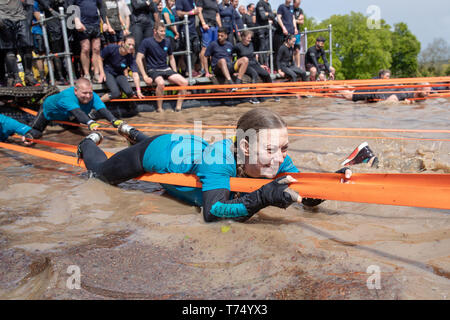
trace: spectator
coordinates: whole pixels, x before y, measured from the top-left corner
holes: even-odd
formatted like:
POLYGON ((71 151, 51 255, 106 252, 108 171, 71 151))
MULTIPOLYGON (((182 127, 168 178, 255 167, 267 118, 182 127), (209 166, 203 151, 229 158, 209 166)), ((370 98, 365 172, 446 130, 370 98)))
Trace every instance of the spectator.
MULTIPOLYGON (((106 38, 106 42, 109 44, 117 44, 123 41, 124 37, 129 34, 128 30, 126 29, 126 25, 120 13, 120 0, 103 0, 104 2, 104 6, 106 10, 107 21, 109 29, 105 34, 106 38), (124 31, 128 31, 126 35, 124 31)), ((125 0, 121 0, 123 2, 125 0)))
POLYGON ((247 28, 251 28, 256 26, 256 17, 254 12, 255 10, 255 5, 252 3, 248 5, 247 8, 246 12, 242 14, 242 18, 243 22, 247 27, 247 28))
POLYGON ((131 19, 131 32, 135 39, 136 47, 139 48, 141 41, 145 38, 151 37, 153 34, 153 29, 154 23, 158 20, 158 16, 156 4, 151 0, 131 0, 131 6, 132 10, 131 19))
POLYGON ((316 77, 320 71, 327 71, 330 79, 334 80, 335 69, 329 66, 324 49, 325 39, 321 36, 316 39, 316 44, 308 49, 305 57, 306 71, 310 71, 310 77, 311 81, 316 81, 316 77), (322 58, 324 64, 319 64, 318 60, 321 58, 322 58))
MULTIPOLYGON (((171 83, 181 86, 187 86, 188 84, 187 80, 182 76, 176 72, 176 66, 170 43, 170 40, 165 38, 166 32, 165 27, 161 22, 156 22, 154 26, 154 36, 143 40, 136 57, 136 62, 140 72, 143 76, 145 83, 150 84, 154 81, 157 86, 155 92, 157 96, 163 96, 166 78, 171 83), (171 69, 167 63, 167 56, 169 58, 171 69), (145 59, 147 69, 144 68, 144 59, 145 59)), ((156 112, 163 112, 163 100, 158 98, 156 112)), ((177 101, 175 111, 181 111, 183 98, 179 98, 177 101)), ((179 95, 185 95, 186 90, 180 90, 179 95)))
POLYGON ((242 83, 242 78, 246 71, 249 61, 247 57, 243 57, 239 58, 236 62, 232 63, 232 56, 233 46, 227 39, 228 36, 226 28, 222 27, 218 29, 218 40, 211 42, 207 48, 205 54, 206 57, 211 57, 211 65, 213 72, 216 76, 221 76, 225 77, 227 84, 231 84, 235 83, 238 84, 242 83), (231 76, 236 72, 238 72, 236 82, 233 82, 231 76))
POLYGON ((241 41, 240 31, 238 30, 242 30, 244 27, 243 21, 241 16, 239 12, 238 13, 239 0, 230 0, 232 1, 232 5, 234 9, 233 16, 234 14, 234 25, 233 23, 234 30, 233 28, 234 34, 233 32, 234 37, 234 41, 233 43, 235 44, 240 41, 241 41))
POLYGON ((238 11, 241 17, 242 18, 244 14, 247 14, 246 9, 244 5, 240 5, 238 9, 238 11))
POLYGON ((78 32, 78 38, 81 48, 80 58, 84 77, 89 80, 91 79, 90 72, 90 52, 92 49, 92 61, 94 69, 94 83, 102 83, 105 79, 100 77, 99 65, 101 42, 100 37, 100 16, 103 23, 103 31, 108 32, 109 28, 106 17, 106 11, 102 0, 69 0, 69 5, 75 5, 79 7, 80 16, 74 16, 75 27, 78 32), (97 9, 100 13, 99 17, 97 9))
POLYGON ((163 4, 161 0, 160 0, 158 1, 157 2, 157 6, 158 20, 159 22, 163 22, 164 24, 163 9, 164 8, 163 4))
POLYGON ((233 32, 235 28, 234 26, 235 24, 235 10, 231 2, 231 0, 223 0, 221 4, 219 6, 219 12, 221 20, 222 27, 226 29, 228 37, 228 41, 232 42, 233 40, 233 32))
MULTIPOLYGON (((166 24, 171 24, 176 22, 176 18, 173 12, 172 8, 173 8, 175 4, 175 0, 166 0, 166 5, 162 11, 165 25, 166 24)), ((179 46, 180 35, 179 34, 176 26, 170 26, 166 28, 166 37, 170 40, 172 49, 173 51, 177 51, 179 46)))
POLYGON ((135 50, 135 40, 131 35, 126 37, 124 41, 120 46, 116 44, 110 44, 103 49, 101 53, 102 60, 100 65, 102 74, 104 74, 106 80, 106 84, 110 92, 102 96, 101 100, 105 103, 113 99, 119 98, 121 94, 121 90, 129 97, 135 96, 127 78, 127 71, 129 67, 133 74, 133 78, 138 98, 142 98, 144 97, 141 92, 138 70, 134 56, 135 50))
MULTIPOLYGON (((32 26, 31 30, 33 39, 34 47, 34 51, 37 55, 41 56, 45 54, 45 50, 44 43, 43 34, 41 26, 38 24, 33 26, 32 26)), ((39 79, 41 84, 45 84, 45 76, 44 63, 43 59, 38 59, 35 61, 39 74, 39 79)), ((32 23, 38 23, 41 17, 41 13, 45 13, 40 9, 38 1, 34 1, 33 10, 33 18, 32 23)))
MULTIPOLYGON (((262 82, 273 83, 269 73, 264 69, 261 66, 255 58, 253 43, 252 44, 253 31, 246 30, 242 32, 242 41, 235 46, 233 50, 236 54, 238 59, 246 56, 249 62, 245 73, 251 77, 253 83, 257 82, 259 77, 264 81, 262 82)), ((256 104, 260 102, 256 97, 250 98, 250 103, 256 104)), ((279 98, 275 97, 275 101, 279 101, 279 98)))
POLYGON ((19 0, 11 0, 6 3, 0 3, 0 49, 6 52, 6 56, 5 60, 8 74, 8 86, 23 86, 22 82, 18 74, 17 59, 16 55, 18 51, 21 55, 25 73, 25 81, 26 85, 35 85, 36 81, 32 73, 32 53, 33 43, 30 25, 32 18, 33 4, 23 3, 19 0))
MULTIPOLYGON (((273 23, 275 19, 275 16, 270 5, 269 0, 259 0, 256 6, 256 22, 258 26, 267 26, 271 22, 273 23)), ((269 51, 269 28, 263 28, 258 30, 257 34, 258 38, 258 42, 259 46, 258 51, 269 51)), ((268 66, 268 62, 269 62, 267 54, 260 54, 260 60, 261 64, 268 66)))
MULTIPOLYGON (((180 20, 184 20, 184 15, 188 15, 189 27, 189 31, 190 47, 193 54, 191 56, 191 65, 194 66, 199 59, 199 54, 201 50, 201 43, 198 35, 196 29, 195 22, 195 18, 198 14, 200 10, 198 7, 196 7, 193 0, 176 0, 176 13, 180 20)), ((194 76, 198 76, 199 75, 193 72, 194 76)))
MULTIPOLYGON (((277 12, 277 17, 278 27, 275 33, 273 51, 278 53, 278 50, 283 43, 286 36, 290 34, 295 35, 298 33, 294 16, 294 11, 291 5, 291 0, 285 0, 285 3, 279 6, 277 12)), ((279 69, 278 65, 275 67, 279 69)))
POLYGON ((208 62, 207 57, 206 59, 205 54, 206 49, 212 41, 216 41, 217 39, 218 28, 222 26, 221 20, 219 12, 219 6, 216 0, 198 0, 197 5, 199 9, 199 13, 198 16, 201 24, 200 29, 202 33, 202 48, 200 54, 200 59, 202 64, 202 68, 201 75, 205 75, 207 77, 213 76, 209 73, 208 62))
POLYGON ((129 35, 131 35, 130 28, 130 20, 131 12, 129 7, 125 1, 126 0, 118 0, 119 10, 119 14, 120 14, 123 25, 122 26, 123 32, 123 36, 125 37, 129 35))
POLYGON ((296 39, 294 35, 287 35, 285 42, 281 46, 277 54, 277 59, 278 73, 283 77, 289 77, 293 82, 297 82, 299 75, 302 79, 302 81, 307 81, 307 77, 306 72, 299 68, 295 66, 293 59, 293 52, 296 39))
POLYGON ((296 38, 296 42, 294 48, 294 59, 296 66, 300 68, 300 61, 301 39, 301 32, 300 34, 301 27, 304 23, 304 17, 303 10, 300 8, 301 0, 294 0, 293 4, 294 16, 298 32, 299 33, 295 34, 296 38))
POLYGON ((33 122, 32 128, 37 131, 32 132, 34 138, 40 138, 43 132, 49 123, 54 120, 65 121, 69 121, 75 119, 80 123, 86 124, 90 130, 96 130, 101 126, 87 115, 94 108, 100 115, 110 121, 113 126, 117 128, 123 121, 116 118, 106 107, 97 94, 93 91, 91 82, 85 78, 79 78, 74 86, 64 90, 57 94, 49 96, 45 99, 37 116, 33 122))

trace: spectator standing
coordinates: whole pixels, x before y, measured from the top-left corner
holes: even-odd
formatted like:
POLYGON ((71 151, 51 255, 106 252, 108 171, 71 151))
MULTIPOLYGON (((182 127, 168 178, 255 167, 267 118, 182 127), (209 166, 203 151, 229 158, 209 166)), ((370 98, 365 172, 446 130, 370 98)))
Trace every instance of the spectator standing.
POLYGON ((78 6, 80 10, 80 16, 75 16, 75 27, 78 32, 77 36, 81 46, 80 58, 83 71, 83 76, 90 81, 90 62, 91 60, 90 53, 92 49, 92 60, 94 71, 93 83, 102 83, 105 79, 100 77, 99 64, 101 44, 100 33, 100 16, 103 22, 103 31, 108 31, 109 27, 107 23, 106 11, 102 0, 69 0, 67 4, 78 6))
POLYGON ((300 33, 302 25, 304 24, 304 16, 303 11, 300 7, 301 3, 301 0, 294 0, 293 5, 294 13, 294 17, 297 27, 298 32, 299 33, 295 34, 296 38, 296 42, 294 48, 294 59, 296 66, 300 68, 300 61, 301 39, 301 33, 300 33))
MULTIPOLYGON (((276 30, 274 40, 274 44, 273 48, 274 52, 278 52, 278 50, 285 40, 286 36, 290 35, 294 35, 298 33, 294 16, 294 10, 291 4, 292 0, 285 0, 285 3, 280 5, 277 10, 277 17, 278 27, 276 30)), ((275 68, 279 68, 276 65, 275 68)))
POLYGON ((131 28, 130 30, 135 39, 136 47, 139 48, 141 41, 145 38, 151 37, 153 34, 153 27, 156 20, 158 20, 158 16, 156 4, 151 0, 131 0, 131 16, 130 20, 131 24, 131 28))
MULTIPOLYGON (((275 16, 270 5, 269 0, 259 0, 256 6, 256 13, 255 11, 256 18, 256 22, 258 26, 267 26, 271 22, 273 23, 275 19, 275 16)), ((269 28, 263 28, 258 30, 257 34, 259 47, 258 51, 269 51, 269 28)), ((268 67, 269 62, 267 54, 260 54, 260 62, 268 67)))
POLYGON ((219 6, 216 0, 198 0, 197 4, 199 9, 199 13, 198 15, 200 22, 200 28, 202 35, 202 48, 200 54, 200 59, 202 64, 202 68, 201 75, 205 75, 207 77, 213 76, 209 73, 208 62, 207 57, 206 59, 205 54, 206 49, 212 41, 216 41, 218 33, 218 28, 222 26, 219 11, 219 6))

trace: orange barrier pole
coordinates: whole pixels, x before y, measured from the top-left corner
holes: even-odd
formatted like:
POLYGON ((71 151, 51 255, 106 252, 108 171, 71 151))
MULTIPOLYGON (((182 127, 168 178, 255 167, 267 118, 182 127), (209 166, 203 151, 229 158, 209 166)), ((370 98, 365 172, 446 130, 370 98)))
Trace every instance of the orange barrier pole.
MULTIPOLYGON (((450 174, 353 174, 351 180, 347 183, 342 183, 343 174, 327 173, 296 173, 291 175, 299 181, 289 186, 304 197, 353 202, 357 202, 404 206, 411 206, 444 209, 450 209, 450 174)), ((196 175, 173 173, 165 174, 149 173, 136 179, 144 181, 192 187, 202 187, 196 175)), ((75 157, 66 156, 35 149, 0 142, 0 147, 47 159, 77 166, 84 167, 83 163, 78 164, 75 157)), ((267 179, 230 178, 231 190, 237 192, 251 192, 272 181, 267 179)))

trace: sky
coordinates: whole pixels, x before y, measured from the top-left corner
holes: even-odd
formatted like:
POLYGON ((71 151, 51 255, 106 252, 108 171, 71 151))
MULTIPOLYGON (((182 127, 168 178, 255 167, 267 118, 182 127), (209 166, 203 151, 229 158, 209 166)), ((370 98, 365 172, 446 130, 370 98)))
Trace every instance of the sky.
MULTIPOLYGON (((307 16, 313 17, 318 21, 324 20, 334 14, 348 14, 352 11, 361 12, 369 17, 375 11, 367 12, 368 6, 378 6, 381 19, 384 19, 391 26, 399 22, 405 22, 408 26, 409 30, 414 34, 421 43, 422 50, 426 48, 435 38, 444 38, 450 45, 450 0, 428 0, 424 1, 414 0, 302 0, 301 7, 307 16)), ((275 11, 280 4, 284 3, 284 0, 268 0, 275 11)), ((240 4, 257 3, 258 0, 239 0, 240 4)))

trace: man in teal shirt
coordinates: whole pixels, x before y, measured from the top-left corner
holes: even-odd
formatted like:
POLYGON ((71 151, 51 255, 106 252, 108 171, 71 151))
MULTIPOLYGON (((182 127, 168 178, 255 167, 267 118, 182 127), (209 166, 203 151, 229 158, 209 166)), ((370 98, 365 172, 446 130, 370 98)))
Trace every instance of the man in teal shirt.
POLYGON ((94 108, 99 115, 111 122, 112 125, 117 128, 123 121, 116 118, 106 107, 97 94, 93 92, 92 85, 88 79, 81 78, 76 81, 75 87, 68 88, 57 94, 51 96, 45 99, 38 115, 31 126, 36 130, 34 138, 40 138, 42 134, 49 122, 54 120, 65 121, 70 121, 75 119, 80 123, 88 125, 89 130, 96 130, 100 125, 88 116, 89 112, 94 108))

